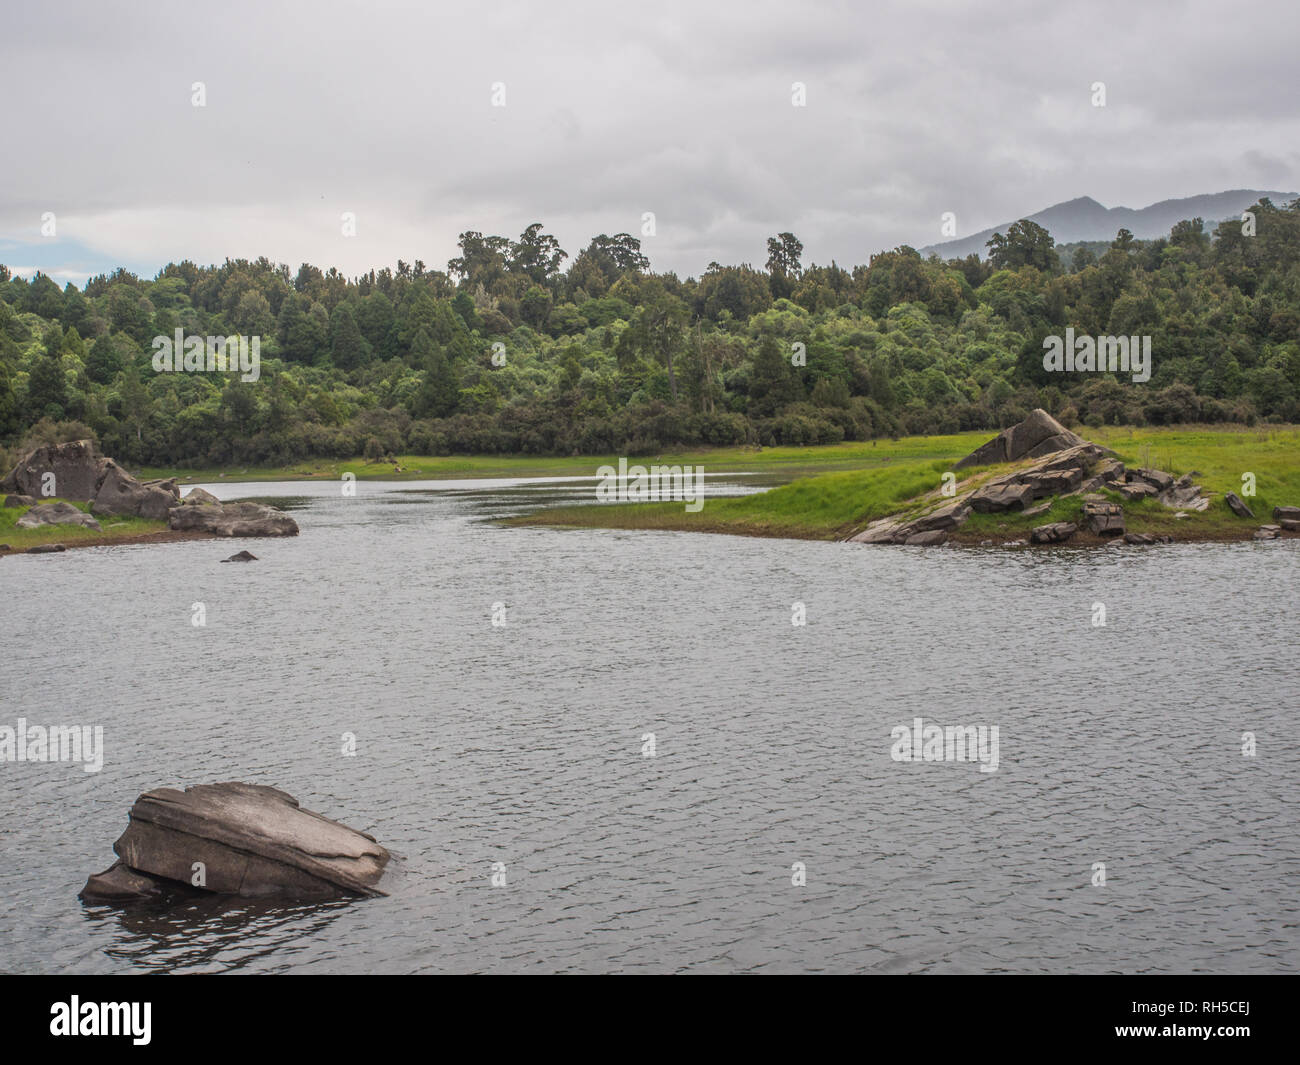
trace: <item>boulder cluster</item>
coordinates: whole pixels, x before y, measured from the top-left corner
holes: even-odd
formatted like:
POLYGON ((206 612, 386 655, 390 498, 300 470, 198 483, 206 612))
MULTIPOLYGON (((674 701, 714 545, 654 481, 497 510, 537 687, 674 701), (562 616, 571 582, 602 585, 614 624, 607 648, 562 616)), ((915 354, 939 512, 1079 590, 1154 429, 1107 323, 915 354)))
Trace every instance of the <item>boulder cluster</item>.
POLYGON ((128 516, 167 521, 171 530, 200 532, 222 537, 295 536, 300 530, 292 517, 273 508, 253 502, 223 503, 201 488, 193 488, 182 500, 176 478, 139 481, 110 458, 99 456, 90 440, 38 447, 26 455, 0 483, 0 491, 9 493, 3 505, 30 508, 16 523, 21 528, 60 524, 72 524, 99 530, 98 516, 128 516), (89 515, 67 502, 39 502, 52 493, 61 500, 88 501, 89 515))
POLYGON ((1163 542, 1173 538, 1127 532, 1122 506, 1098 494, 1103 487, 1127 500, 1155 499, 1171 509, 1204 511, 1210 503, 1190 473, 1178 478, 1161 470, 1146 468, 1130 470, 1109 450, 1077 436, 1039 408, 1018 425, 1008 428, 954 465, 959 469, 998 463, 1034 461, 961 490, 949 498, 935 492, 904 513, 878 519, 848 539, 852 542, 877 544, 934 545, 945 543, 950 533, 974 513, 1018 512, 1030 516, 1050 510, 1052 499, 1070 495, 1082 495, 1081 522, 1055 522, 1035 527, 1029 536, 1032 544, 1064 543, 1083 527, 1094 536, 1136 544, 1163 542))

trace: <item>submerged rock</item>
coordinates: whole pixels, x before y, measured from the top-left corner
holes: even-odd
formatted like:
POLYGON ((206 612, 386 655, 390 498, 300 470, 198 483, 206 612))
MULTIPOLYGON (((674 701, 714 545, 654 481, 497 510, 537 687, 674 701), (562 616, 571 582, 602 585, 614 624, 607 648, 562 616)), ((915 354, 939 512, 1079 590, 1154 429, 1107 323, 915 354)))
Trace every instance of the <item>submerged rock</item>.
POLYGON ((28 548, 26 553, 32 554, 65 552, 67 549, 65 545, 61 543, 55 543, 51 544, 46 544, 38 545, 28 548))
POLYGON ((182 791, 164 787, 142 794, 131 808, 128 827, 113 846, 120 860, 102 873, 91 875, 79 896, 85 901, 116 903, 156 899, 169 892, 198 891, 249 898, 323 899, 387 894, 377 886, 391 855, 371 837, 299 806, 297 800, 276 788, 234 782, 192 786, 182 791))
POLYGON ((221 560, 223 563, 244 562, 255 561, 259 559, 247 550, 243 550, 225 559, 221 560))

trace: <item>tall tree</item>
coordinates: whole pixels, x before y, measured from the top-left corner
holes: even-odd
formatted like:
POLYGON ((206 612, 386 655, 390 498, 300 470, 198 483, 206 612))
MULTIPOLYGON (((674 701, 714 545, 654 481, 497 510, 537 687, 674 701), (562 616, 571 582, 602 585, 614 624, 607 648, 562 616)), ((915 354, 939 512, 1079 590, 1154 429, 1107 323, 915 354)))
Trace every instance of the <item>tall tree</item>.
POLYGON ((458 385, 454 371, 444 352, 435 344, 427 331, 422 328, 416 335, 412 344, 412 359, 418 365, 423 366, 424 376, 412 401, 411 414, 417 418, 439 418, 448 416, 455 411, 458 399, 458 385))
POLYGON ((34 421, 44 416, 56 421, 65 419, 68 400, 67 383, 62 361, 63 329, 54 323, 46 332, 44 350, 36 356, 28 381, 28 408, 34 421))

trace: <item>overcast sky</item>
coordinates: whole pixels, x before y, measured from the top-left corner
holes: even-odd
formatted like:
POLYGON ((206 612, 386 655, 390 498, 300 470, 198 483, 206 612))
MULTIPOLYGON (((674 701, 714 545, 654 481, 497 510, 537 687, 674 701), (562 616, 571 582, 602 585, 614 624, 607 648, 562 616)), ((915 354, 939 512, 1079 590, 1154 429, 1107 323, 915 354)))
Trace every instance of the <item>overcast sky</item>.
POLYGON ((953 3, 619 2, 239 3, 60 2, 7 4, 0 41, 4 94, 0 172, 0 262, 76 281, 119 263, 150 277, 169 260, 241 257, 338 267, 349 276, 404 259, 443 269, 463 229, 513 236, 540 220, 573 257, 594 233, 641 232, 643 213, 654 212, 657 233, 642 240, 654 268, 697 276, 711 261, 764 263, 766 236, 789 229, 803 240, 807 261, 857 263, 883 248, 939 242, 942 212, 956 212, 958 237, 1083 194, 1117 207, 1234 188, 1293 189, 1300 185, 1300 6, 1293 0, 1259 3, 953 3), (355 212, 357 236, 341 235, 341 213, 355 212), (44 212, 56 214, 56 237, 40 236, 44 212), (806 84, 806 107, 791 106, 793 82, 806 84), (1092 106, 1092 83, 1106 85, 1106 107, 1092 106), (192 106, 192 85, 205 82, 206 107, 192 106), (505 85, 505 107, 491 106, 496 82, 505 85))

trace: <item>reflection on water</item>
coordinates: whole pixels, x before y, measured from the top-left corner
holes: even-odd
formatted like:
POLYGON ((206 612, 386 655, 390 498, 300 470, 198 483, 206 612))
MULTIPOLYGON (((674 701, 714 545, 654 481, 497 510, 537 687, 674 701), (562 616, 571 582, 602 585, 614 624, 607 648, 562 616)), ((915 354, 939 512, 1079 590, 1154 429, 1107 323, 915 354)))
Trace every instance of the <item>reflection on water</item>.
MULTIPOLYGON (((219 541, 90 549, 3 560, 1 719, 104 726, 106 764, 97 775, 61 764, 0 763, 0 967, 17 972, 212 971, 372 972, 515 971, 1287 971, 1299 962, 1295 799, 1300 767, 1294 736, 1296 617, 1285 601, 1300 572, 1295 542, 1077 551, 898 549, 670 533, 504 527, 487 520, 532 505, 591 500, 594 480, 359 483, 352 499, 332 483, 205 486, 221 496, 279 499, 294 505, 302 536, 255 543, 256 564, 222 567, 233 546, 219 541), (382 899, 289 906, 206 900, 120 911, 82 905, 75 897, 88 874, 107 867, 133 798, 148 788, 235 779, 283 787, 307 806, 371 834, 399 855, 382 899), (919 717, 938 724, 999 726, 1000 769, 983 775, 974 764, 893 762, 890 731, 919 717), (1243 732, 1258 736, 1258 756, 1241 756, 1243 732), (202 601, 208 625, 191 626, 191 604, 202 601), (1094 602, 1106 604, 1107 626, 1092 627, 1094 602), (1107 886, 1092 886, 1094 863, 1106 862, 1107 886), (343 732, 357 735, 356 756, 341 754, 343 732), (493 863, 504 863, 506 886, 492 886, 493 863), (803 604, 807 625, 791 625, 793 604, 803 604)), ((711 478, 710 494, 764 489, 771 478, 711 478)))

